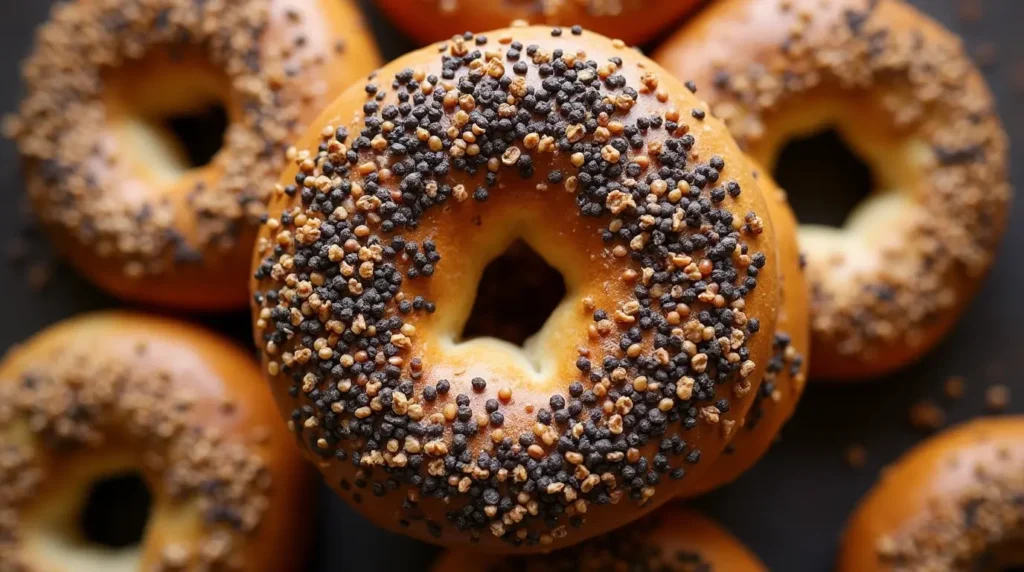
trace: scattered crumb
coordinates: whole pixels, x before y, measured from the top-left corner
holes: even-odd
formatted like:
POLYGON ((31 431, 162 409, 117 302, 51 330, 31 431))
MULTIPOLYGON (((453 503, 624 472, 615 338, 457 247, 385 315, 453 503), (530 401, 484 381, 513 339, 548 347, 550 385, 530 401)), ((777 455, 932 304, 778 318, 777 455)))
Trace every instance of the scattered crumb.
POLYGON ((13 263, 19 263, 25 260, 29 253, 29 244, 24 238, 19 236, 8 240, 5 246, 6 255, 9 261, 13 263))
POLYGON ((1008 386, 1001 384, 991 385, 986 391, 985 396, 986 406, 990 412, 997 413, 1005 411, 1011 399, 1011 391, 1008 386))
POLYGON ((998 56, 998 52, 994 43, 990 42, 984 42, 976 47, 974 53, 975 60, 980 67, 986 69, 990 68, 996 63, 998 56))
POLYGON ((867 451, 865 447, 858 443, 853 443, 845 450, 845 461, 850 468, 858 469, 864 467, 867 461, 867 451))
POLYGON ((43 234, 33 213, 29 201, 23 199, 18 206, 18 219, 13 228, 12 236, 0 240, 1 256, 5 257, 13 272, 23 278, 31 290, 38 292, 46 287, 59 265, 60 259, 54 252, 50 243, 43 234))
POLYGON ((935 431, 942 428, 946 422, 946 413, 940 406, 933 401, 929 400, 925 400, 917 403, 912 406, 909 411, 910 421, 913 427, 917 429, 929 431, 935 431))
POLYGON ((960 399, 964 396, 966 389, 966 380, 960 376, 952 376, 947 378, 944 384, 944 391, 946 396, 951 399, 960 399))
POLYGON ((1006 371, 1002 363, 997 361, 991 361, 985 368, 985 381, 989 383, 1000 381, 1005 378, 1006 371))
POLYGON ((959 0, 958 12, 958 16, 961 21, 967 23, 974 23, 980 20, 982 16, 982 0, 959 0))
POLYGON ((1019 94, 1024 92, 1024 61, 1019 61, 1014 64, 1010 72, 1011 73, 1010 84, 1012 89, 1019 94))
POLYGON ((33 264, 29 269, 27 277, 30 287, 34 290, 38 291, 44 289, 49 282, 53 274, 53 265, 45 261, 33 264))

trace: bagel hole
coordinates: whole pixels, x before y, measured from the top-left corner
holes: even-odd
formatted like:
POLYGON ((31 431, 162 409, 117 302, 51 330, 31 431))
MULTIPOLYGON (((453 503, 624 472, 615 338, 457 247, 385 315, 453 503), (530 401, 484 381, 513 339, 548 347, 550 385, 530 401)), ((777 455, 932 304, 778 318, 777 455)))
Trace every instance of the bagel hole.
POLYGON ((462 340, 484 337, 496 338, 522 347, 526 340, 538 332, 567 293, 563 276, 522 240, 513 243, 506 250, 487 265, 479 282, 473 307, 462 333, 462 340))
POLYGON ((143 177, 156 179, 162 184, 174 184, 190 170, 207 166, 224 146, 227 131, 236 111, 232 103, 234 90, 232 81, 223 66, 212 61, 206 49, 200 46, 173 45, 157 46, 139 57, 102 71, 103 89, 101 94, 109 121, 121 144, 120 153, 143 177))
POLYGON ((225 133, 230 122, 226 107, 218 102, 184 113, 169 115, 160 119, 161 125, 174 136, 184 153, 188 168, 198 168, 208 165, 223 146, 225 133))
POLYGON ((94 482, 91 486, 79 517, 79 528, 84 538, 88 543, 114 549, 124 548, 138 545, 142 540, 151 511, 152 495, 140 473, 122 473, 103 478, 94 482))
POLYGON ((783 148, 778 157, 774 173, 775 180, 786 193, 800 225, 820 225, 838 228, 842 227, 849 216, 863 200, 867 198, 876 187, 875 177, 870 167, 852 151, 837 130, 831 128, 805 137, 791 139, 783 148))

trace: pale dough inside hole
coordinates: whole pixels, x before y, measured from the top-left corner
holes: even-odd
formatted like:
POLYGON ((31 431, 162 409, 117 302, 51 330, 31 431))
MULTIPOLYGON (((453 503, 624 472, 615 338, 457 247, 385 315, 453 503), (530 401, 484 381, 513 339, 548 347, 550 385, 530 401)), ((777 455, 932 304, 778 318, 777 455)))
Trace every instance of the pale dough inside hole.
MULTIPOLYGON (((500 353, 522 364, 524 371, 531 371, 538 379, 547 377, 561 365, 558 361, 559 357, 546 350, 552 340, 559 335, 560 324, 568 320, 575 320, 578 314, 579 286, 564 265, 567 261, 554 253, 557 249, 545 244, 532 243, 526 233, 517 233, 514 226, 508 226, 506 236, 489 244, 484 252, 480 252, 468 269, 466 280, 474 286, 467 289, 474 293, 470 296, 463 296, 458 308, 452 312, 456 319, 448 321, 440 335, 446 351, 459 354, 484 356, 490 354, 500 353), (499 338, 486 336, 463 339, 462 334, 471 313, 482 275, 488 264, 514 245, 517 241, 521 241, 547 264, 561 274, 564 285, 565 294, 547 317, 540 329, 525 339, 521 346, 499 338)), ((512 280, 504 287, 515 288, 529 281, 511 276, 512 280)), ((511 313, 499 313, 496 319, 514 321, 519 317, 511 313)), ((540 284, 537 288, 549 288, 550 284, 540 284)), ((538 297, 544 294, 536 291, 538 297)))
POLYGON ((103 103, 118 158, 123 156, 123 163, 137 175, 161 185, 172 184, 214 163, 220 150, 226 143, 230 123, 240 117, 240 110, 232 106, 230 81, 223 71, 213 66, 203 54, 196 50, 178 52, 157 48, 139 60, 131 61, 107 72, 104 77, 103 103))
POLYGON ((460 337, 462 341, 480 337, 491 337, 501 339, 518 346, 524 346, 527 340, 538 332, 552 312, 565 296, 564 281, 560 273, 549 265, 531 248, 521 240, 516 240, 506 251, 487 264, 477 287, 473 308, 460 337))
POLYGON ((226 112, 219 102, 211 100, 199 104, 193 109, 165 115, 137 116, 117 122, 115 129, 122 147, 127 149, 131 160, 144 163, 154 179, 161 184, 172 184, 194 169, 206 167, 222 146, 226 127, 226 112))
POLYGON ((81 517, 94 484, 110 477, 138 474, 133 468, 133 463, 127 454, 95 460, 91 462, 73 462, 57 475, 51 475, 44 491, 23 517, 24 549, 29 562, 45 563, 41 569, 70 570, 86 572, 107 572, 136 571, 142 568, 143 548, 155 517, 156 506, 155 499, 150 498, 150 511, 138 543, 120 547, 105 546, 91 540, 81 525, 81 517))
MULTIPOLYGON (((441 257, 433 278, 408 280, 403 286, 404 296, 422 295, 427 301, 437 301, 435 313, 411 312, 408 320, 416 329, 413 342, 429 379, 448 379, 455 387, 476 377, 507 384, 510 389, 553 391, 580 374, 574 363, 594 342, 587 328, 593 323, 592 313, 599 308, 612 313, 631 293, 633 286, 621 276, 630 261, 613 257, 610 246, 603 243, 600 234, 608 221, 579 215, 574 195, 554 189, 542 191, 514 180, 499 182, 488 201, 479 204, 469 201, 447 205, 420 224, 424 232, 405 238, 423 242, 433 237, 441 257), (562 276, 564 296, 540 306, 551 314, 537 332, 521 345, 486 337, 467 339, 463 336, 485 268, 518 241, 526 244, 552 269, 562 276)), ((615 342, 610 339, 603 342, 609 347, 615 342)))
MULTIPOLYGON (((813 265, 820 267, 831 267, 830 275, 839 280, 879 269, 886 261, 886 253, 903 245, 904 229, 910 221, 918 200, 921 172, 934 158, 928 146, 908 134, 887 132, 887 128, 878 123, 885 119, 838 112, 831 102, 822 102, 801 110, 792 110, 777 122, 791 126, 786 132, 774 134, 765 148, 774 149, 774 154, 766 158, 774 171, 786 141, 810 137, 834 129, 850 152, 870 170, 874 188, 868 189, 868 195, 855 204, 840 227, 817 224, 799 224, 800 250, 813 265)), ((864 110, 869 105, 859 99, 857 109, 864 110)), ((824 184, 821 193, 826 193, 830 190, 824 184)))
MULTIPOLYGON (((203 525, 196 501, 175 502, 165 496, 165 492, 152 484, 160 479, 138 469, 137 451, 118 448, 118 450, 92 450, 61 461, 58 466, 51 466, 52 471, 43 484, 37 499, 30 501, 21 515, 24 560, 42 570, 65 570, 79 572, 135 572, 156 566, 163 555, 165 547, 173 544, 189 554, 194 553, 203 525), (119 547, 110 547, 91 541, 83 530, 80 519, 94 484, 110 477, 138 476, 149 491, 149 512, 137 543, 119 547)), ((114 500, 132 504, 132 499, 125 497, 114 500)))

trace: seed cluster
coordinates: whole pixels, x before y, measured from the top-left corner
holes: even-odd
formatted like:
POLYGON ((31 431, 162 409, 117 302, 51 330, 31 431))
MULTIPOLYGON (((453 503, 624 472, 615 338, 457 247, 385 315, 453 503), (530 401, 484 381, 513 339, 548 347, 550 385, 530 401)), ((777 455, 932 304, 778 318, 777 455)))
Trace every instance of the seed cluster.
POLYGON ((784 41, 762 58, 733 57, 715 62, 712 85, 701 91, 741 145, 754 149, 766 135, 779 129, 772 120, 799 102, 829 97, 836 86, 852 97, 874 92, 886 116, 874 119, 894 126, 913 140, 925 142, 934 156, 922 169, 922 187, 914 190, 916 210, 887 231, 894 246, 877 255, 884 263, 874 270, 862 272, 851 280, 842 259, 812 260, 808 270, 812 293, 812 328, 817 338, 830 339, 840 354, 865 358, 896 343, 914 345, 940 314, 962 305, 967 291, 957 285, 976 281, 989 265, 1001 234, 1011 190, 1007 182, 1006 141, 993 101, 973 64, 957 42, 905 24, 906 18, 889 18, 879 12, 896 2, 855 0, 835 2, 827 9, 811 2, 777 1, 773 24, 789 28, 784 41))
MULTIPOLYGON (((151 485, 177 505, 197 507, 201 531, 198 541, 189 545, 171 542, 162 548, 161 570, 208 569, 224 570, 245 568, 244 538, 259 526, 267 507, 271 483, 268 469, 256 449, 267 436, 268 427, 252 427, 245 438, 223 436, 195 413, 205 398, 182 389, 193 381, 157 367, 137 367, 153 359, 150 348, 142 343, 100 355, 89 342, 64 346, 49 361, 38 365, 17 378, 0 382, 0 570, 26 570, 27 563, 20 560, 24 533, 31 528, 23 521, 24 513, 48 484, 62 477, 47 472, 54 465, 48 459, 79 451, 94 458, 107 455, 112 440, 138 449, 145 472, 160 475, 151 485), (23 428, 31 430, 31 438, 24 438, 23 428)), ((218 408, 224 414, 230 414, 232 403, 226 402, 218 408)))
POLYGON ((879 560, 895 571, 926 570, 970 570, 987 568, 999 561, 996 555, 1002 550, 1011 550, 1024 534, 1024 455, 1020 447, 1007 444, 983 443, 977 446, 994 448, 994 454, 982 461, 964 459, 954 452, 949 465, 941 467, 940 471, 963 470, 958 468, 961 463, 972 462, 968 472, 970 479, 956 490, 935 499, 928 507, 926 513, 906 529, 879 538, 875 547, 879 560))
POLYGON ((17 115, 7 119, 6 134, 17 142, 30 176, 29 191, 44 223, 51 225, 104 258, 115 257, 128 278, 165 273, 177 265, 200 263, 207 252, 231 249, 244 228, 254 226, 265 209, 265 180, 283 167, 282 156, 287 140, 295 134, 301 107, 313 86, 291 80, 307 67, 314 67, 323 56, 311 52, 301 38, 302 14, 297 12, 285 20, 295 44, 269 48, 263 36, 270 22, 270 0, 213 1, 175 0, 101 0, 86 2, 62 2, 55 5, 50 20, 39 30, 36 48, 22 69, 28 91, 17 115), (105 75, 156 50, 179 51, 186 47, 199 48, 213 65, 223 70, 243 117, 228 127, 218 162, 224 172, 214 183, 198 182, 175 197, 155 196, 143 202, 126 200, 119 188, 134 175, 122 156, 125 150, 112 147, 104 102, 105 75), (186 218, 194 229, 185 235, 179 225, 186 218))
POLYGON ((745 424, 746 429, 753 431, 765 413, 765 399, 778 403, 782 398, 782 388, 778 387, 778 381, 790 381, 797 387, 802 386, 804 382, 803 377, 804 357, 790 342, 790 337, 785 331, 776 331, 774 338, 774 353, 767 365, 765 374, 745 424))
POLYGON ((652 537, 651 532, 665 525, 657 512, 639 521, 612 533, 589 540, 579 545, 538 556, 513 557, 500 559, 487 568, 487 572, 513 572, 525 570, 537 572, 595 572, 610 571, 651 572, 711 572, 715 570, 714 564, 698 552, 685 549, 672 549, 652 537))
POLYGON ((721 156, 699 157, 694 150, 704 117, 703 109, 676 110, 654 73, 625 68, 643 64, 618 41, 610 44, 611 57, 596 62, 579 48, 582 29, 554 29, 543 45, 518 42, 513 29, 495 40, 468 34, 442 46, 425 69, 405 69, 367 84, 359 130, 324 125, 317 149, 289 151, 299 170, 293 183, 276 189, 284 211, 272 212, 256 248, 262 259, 255 272, 256 333, 272 383, 287 386, 292 397, 291 428, 323 464, 348 463, 354 476, 333 484, 355 504, 392 494, 402 497, 403 527, 421 526, 434 537, 451 527, 475 541, 489 533, 515 546, 549 544, 583 525, 589 506, 648 501, 662 481, 682 479, 702 452, 685 438, 688 431, 724 431, 732 399, 756 391, 761 375, 748 346, 760 328, 760 318, 746 315, 746 301, 770 257, 748 247, 765 228, 757 213, 729 210, 742 191, 721 156), (445 302, 406 295, 402 287, 444 271, 445 264, 435 242, 406 239, 429 211, 450 203, 501 201, 502 182, 532 187, 539 193, 572 193, 577 215, 603 221, 592 248, 624 262, 630 295, 607 308, 583 298, 593 322, 576 336, 593 341, 575 360, 575 375, 541 405, 518 409, 507 380, 474 378, 469 385, 426 379, 412 319, 445 302), (533 429, 505 427, 506 418, 527 416, 533 429), (428 507, 444 501, 444 519, 428 507), (637 113, 638 101, 655 112, 637 113), (637 86, 625 78, 640 75, 637 86))

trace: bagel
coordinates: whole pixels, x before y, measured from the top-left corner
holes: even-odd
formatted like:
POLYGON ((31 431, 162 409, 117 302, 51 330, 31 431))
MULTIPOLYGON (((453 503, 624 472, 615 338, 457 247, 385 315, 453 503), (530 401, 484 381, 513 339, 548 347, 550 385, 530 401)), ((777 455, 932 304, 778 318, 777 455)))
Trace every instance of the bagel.
POLYGON ((500 557, 453 550, 446 551, 432 567, 433 572, 508 572, 519 571, 542 572, 597 572, 611 570, 676 572, 766 572, 767 568, 741 543, 718 524, 694 511, 667 506, 624 529, 544 556, 500 557))
POLYGON ((700 494, 733 481, 755 464, 777 439, 780 430, 793 414, 806 385, 810 339, 809 330, 808 289, 798 247, 796 220, 786 201, 785 194, 766 173, 758 170, 760 184, 768 200, 769 215, 775 224, 782 275, 782 301, 775 333, 775 351, 760 387, 754 405, 722 456, 711 469, 698 478, 692 494, 700 494))
POLYGON ((833 127, 874 172, 880 187, 851 213, 842 229, 802 225, 800 233, 812 295, 812 378, 855 379, 880 375, 917 360, 948 332, 972 297, 992 261, 1006 222, 1011 192, 1007 179, 1007 140, 988 87, 955 36, 906 3, 896 0, 732 0, 715 2, 656 52, 655 59, 682 79, 695 81, 698 91, 754 159, 772 170, 786 142, 833 127))
POLYGON ((256 227, 264 211, 265 179, 283 169, 286 146, 331 97, 376 67, 378 54, 355 6, 350 0, 242 0, 230 3, 183 0, 78 0, 56 4, 23 68, 26 96, 6 127, 22 155, 30 202, 55 244, 77 270, 106 291, 126 300, 186 309, 215 310, 245 307, 248 264, 256 227), (192 131, 193 149, 175 136, 172 125, 190 124, 199 130, 224 121, 223 146, 217 151, 215 139, 222 135, 192 131))
POLYGON ((975 420, 948 430, 921 443, 884 471, 880 480, 861 502, 847 525, 842 542, 837 568, 839 572, 934 570, 1011 570, 1024 564, 1024 416, 975 420))
POLYGON ((370 83, 350 88, 315 121, 276 190, 254 252, 254 334, 272 390, 306 452, 342 497, 380 527, 448 546, 473 544, 482 552, 551 551, 619 527, 686 491, 696 477, 717 459, 751 406, 770 360, 781 293, 775 230, 763 195, 745 158, 727 132, 684 86, 626 44, 582 31, 523 26, 413 52, 383 67, 370 83), (568 293, 538 333, 520 347, 492 338, 460 339, 484 266, 520 239, 563 275, 568 293))
MULTIPOLYGON (((108 311, 72 319, 50 327, 9 352, 0 365, 0 570, 71 570, 87 572, 134 570, 218 570, 277 571, 301 569, 305 533, 301 509, 310 505, 307 494, 311 482, 289 434, 282 428, 270 395, 253 387, 259 375, 254 361, 234 345, 202 329, 166 319, 108 311), (115 549, 91 540, 78 524, 87 510, 91 487, 105 479, 129 473, 141 476, 152 500, 139 544, 115 549)), ((113 492, 122 500, 123 488, 113 492)))
POLYGON ((377 0, 377 5, 401 31, 423 45, 438 41, 445 41, 468 30, 486 30, 508 26, 516 20, 541 25, 576 26, 622 40, 631 45, 642 43, 653 38, 673 23, 696 8, 701 0, 675 0, 668 2, 653 0, 546 0, 483 2, 467 0, 377 0))

